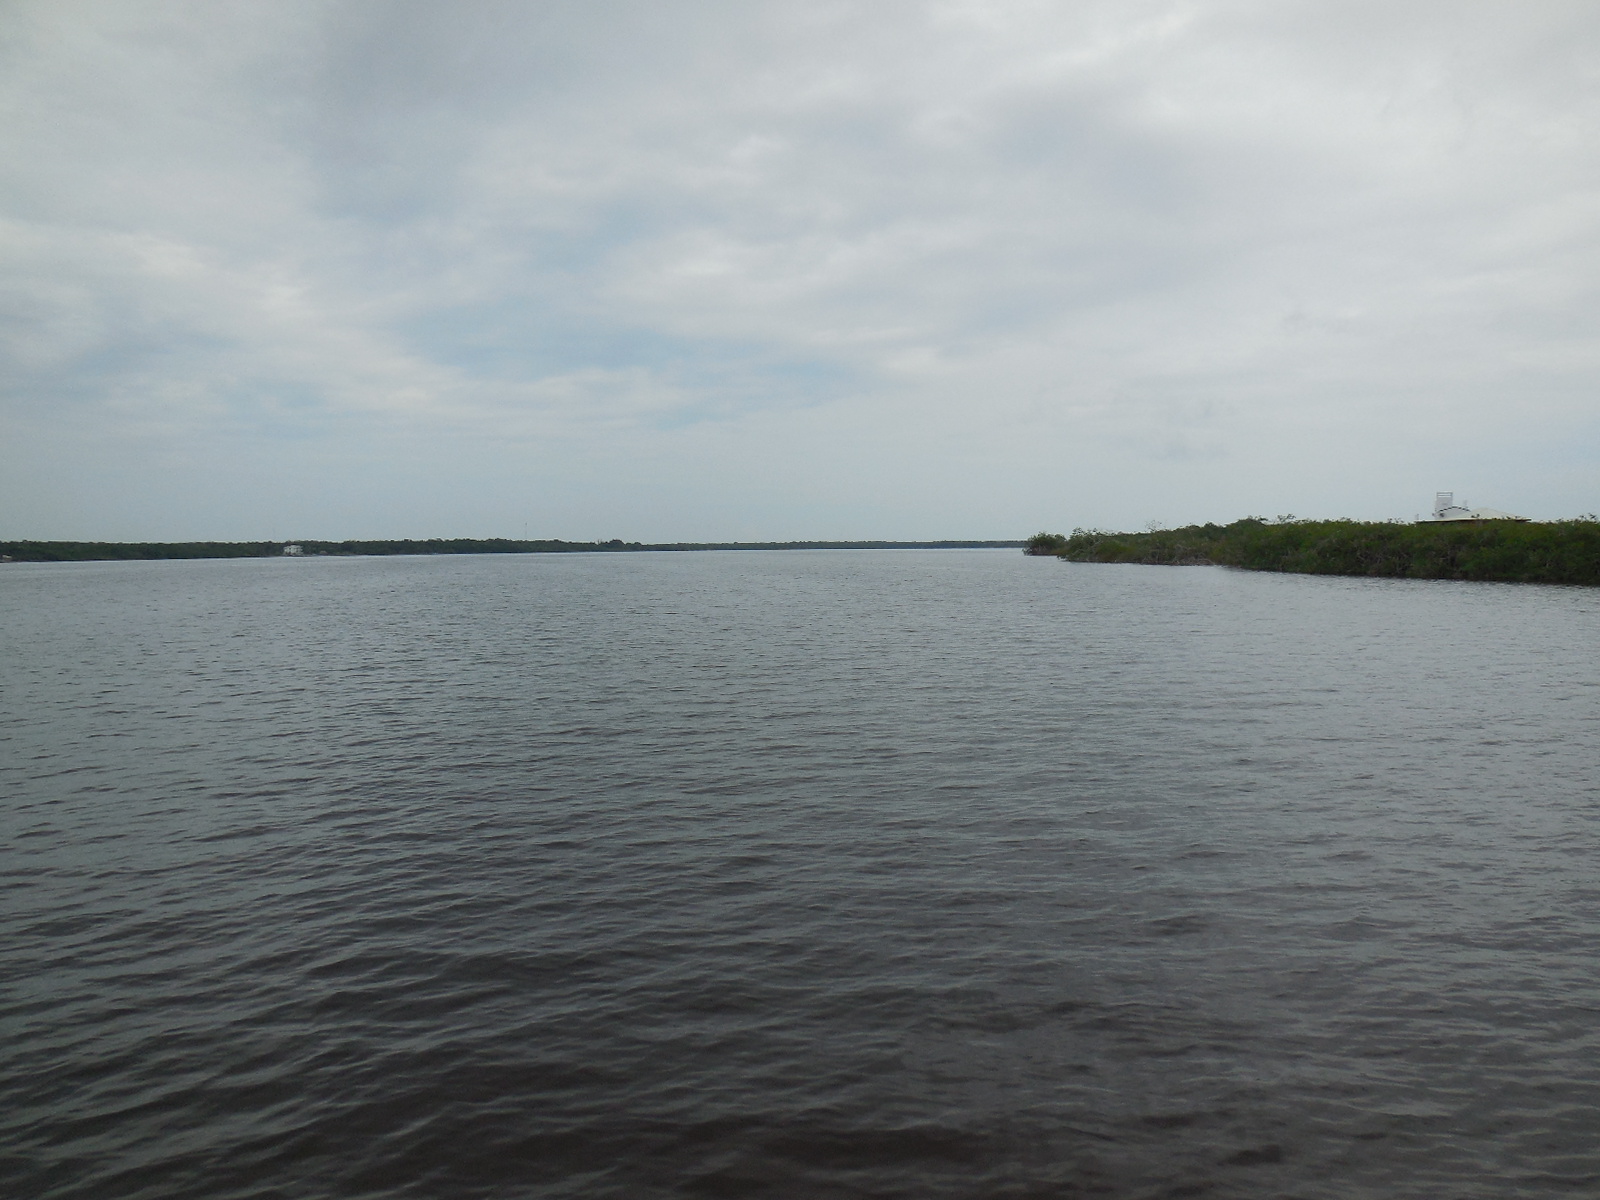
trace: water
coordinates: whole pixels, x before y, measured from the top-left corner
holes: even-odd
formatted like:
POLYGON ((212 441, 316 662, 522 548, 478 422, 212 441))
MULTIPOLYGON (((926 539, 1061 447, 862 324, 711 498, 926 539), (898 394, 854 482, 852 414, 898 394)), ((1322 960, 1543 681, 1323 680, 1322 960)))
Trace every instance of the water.
POLYGON ((1008 552, 851 551, 29 565, 0 567, 0 1190, 13 1197, 1251 1197, 1537 1197, 1600 1194, 1600 908, 1600 596, 1594 590, 1258 575, 1216 569, 1067 565, 1008 552))

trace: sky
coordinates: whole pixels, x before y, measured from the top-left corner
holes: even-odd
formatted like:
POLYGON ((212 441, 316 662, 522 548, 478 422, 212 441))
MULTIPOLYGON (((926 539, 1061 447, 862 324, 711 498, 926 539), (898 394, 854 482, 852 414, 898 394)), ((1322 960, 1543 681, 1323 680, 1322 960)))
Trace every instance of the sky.
POLYGON ((1600 510, 1600 5, 1584 2, 997 0, 943 2, 496 0, 0 0, 0 538, 148 540, 475 536, 660 541, 831 538, 1022 538, 1040 529, 1139 528, 1258 515, 1411 519, 1437 492, 1544 520, 1600 510))

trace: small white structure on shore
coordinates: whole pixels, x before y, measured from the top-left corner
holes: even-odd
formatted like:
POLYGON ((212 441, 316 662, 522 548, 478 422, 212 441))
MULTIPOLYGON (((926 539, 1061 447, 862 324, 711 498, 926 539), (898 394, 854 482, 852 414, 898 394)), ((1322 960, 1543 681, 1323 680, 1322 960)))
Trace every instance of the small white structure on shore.
POLYGON ((1450 522, 1496 520, 1506 520, 1526 522, 1531 519, 1492 508, 1469 508, 1455 503, 1453 492, 1438 492, 1436 496, 1433 511, 1429 518, 1423 518, 1422 522, 1450 522))
POLYGON ((282 556, 302 556, 304 552, 300 544, 289 543, 284 545, 282 552, 282 556))

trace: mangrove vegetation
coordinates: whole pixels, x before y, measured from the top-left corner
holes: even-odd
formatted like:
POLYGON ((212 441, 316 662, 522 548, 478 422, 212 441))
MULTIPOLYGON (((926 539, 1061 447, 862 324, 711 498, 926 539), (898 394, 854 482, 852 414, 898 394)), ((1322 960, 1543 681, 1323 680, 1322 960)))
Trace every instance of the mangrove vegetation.
POLYGON ((1017 540, 722 542, 651 544, 614 539, 596 542, 457 538, 427 539, 319 541, 135 543, 54 541, 0 541, 0 561, 43 562, 284 557, 564 553, 605 553, 643 551, 1016 548, 1025 544, 1017 540))
POLYGON ((1070 535, 1038 534, 1027 542, 1025 553, 1054 555, 1073 562, 1232 566, 1251 570, 1337 575, 1594 585, 1600 585, 1600 519, 1591 514, 1578 519, 1539 523, 1504 520, 1469 522, 1372 522, 1249 517, 1225 525, 1209 524, 1128 534, 1076 528, 1070 535))

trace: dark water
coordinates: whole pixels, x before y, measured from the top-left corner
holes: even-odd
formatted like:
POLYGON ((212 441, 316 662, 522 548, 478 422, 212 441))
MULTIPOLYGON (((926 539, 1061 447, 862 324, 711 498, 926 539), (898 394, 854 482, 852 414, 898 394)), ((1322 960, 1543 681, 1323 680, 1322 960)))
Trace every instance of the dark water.
POLYGON ((0 980, 0 1192, 12 1197, 1533 1197, 1600 1194, 1600 592, 1577 589, 1282 577, 1200 568, 1069 566, 1007 552, 854 552, 13 565, 0 569, 0 980))

